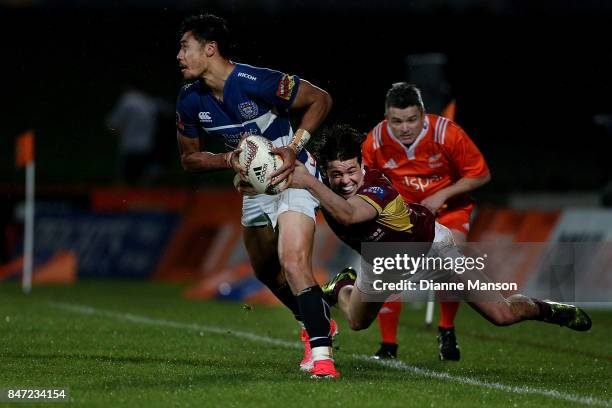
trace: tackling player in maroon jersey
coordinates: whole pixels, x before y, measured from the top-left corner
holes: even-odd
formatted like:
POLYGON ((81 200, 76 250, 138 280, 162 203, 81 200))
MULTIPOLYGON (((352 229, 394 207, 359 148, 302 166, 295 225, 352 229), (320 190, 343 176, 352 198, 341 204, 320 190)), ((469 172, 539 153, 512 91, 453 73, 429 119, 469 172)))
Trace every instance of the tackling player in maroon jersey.
MULTIPOLYGON (((405 204, 398 193, 382 173, 362 167, 361 146, 363 137, 351 127, 339 125, 325 131, 315 149, 319 164, 328 179, 328 186, 309 173, 302 164, 296 162, 291 187, 306 189, 319 200, 330 226, 336 235, 360 254, 362 242, 422 242, 426 243, 439 242, 454 247, 451 230, 435 222, 434 214, 419 204, 405 204)), ((590 330, 591 320, 585 312, 575 306, 530 298, 520 294, 515 294, 506 298, 496 291, 494 301, 468 300, 470 305, 494 325, 504 326, 527 320, 537 320, 561 325, 577 331, 590 330)), ((332 303, 336 302, 347 318, 352 330, 364 330, 374 321, 382 305, 382 301, 371 301, 367 293, 372 283, 362 272, 356 277, 352 269, 345 269, 322 288, 332 303)))

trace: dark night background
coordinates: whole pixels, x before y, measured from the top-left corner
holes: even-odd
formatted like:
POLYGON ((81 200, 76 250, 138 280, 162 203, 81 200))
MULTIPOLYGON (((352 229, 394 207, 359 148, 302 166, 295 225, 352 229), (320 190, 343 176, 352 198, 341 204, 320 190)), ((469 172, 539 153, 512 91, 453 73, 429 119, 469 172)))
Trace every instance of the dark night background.
MULTIPOLYGON (((14 136, 29 128, 37 130, 37 175, 40 185, 96 186, 113 184, 117 140, 104 127, 104 120, 126 83, 135 82, 173 104, 182 79, 176 67, 177 29, 183 17, 198 9, 225 16, 236 40, 233 60, 295 73, 328 90, 334 99, 334 108, 326 123, 338 120, 349 122, 365 133, 383 117, 384 94, 392 82, 405 79, 404 57, 414 53, 437 52, 448 55, 446 74, 458 107, 456 120, 481 148, 492 170, 493 180, 484 190, 496 194, 533 191, 600 190, 612 179, 610 134, 592 120, 595 114, 612 113, 612 45, 609 27, 612 7, 596 2, 492 2, 465 1, 443 2, 269 2, 197 3, 193 8, 185 2, 89 2, 86 8, 76 1, 52 2, 0 2, 0 46, 2 50, 2 110, 0 164, 0 184, 9 189, 23 185, 23 172, 14 168, 14 136)), ((174 132, 170 124, 164 143, 166 171, 160 180, 161 185, 207 185, 207 175, 185 175, 179 167, 174 132)))

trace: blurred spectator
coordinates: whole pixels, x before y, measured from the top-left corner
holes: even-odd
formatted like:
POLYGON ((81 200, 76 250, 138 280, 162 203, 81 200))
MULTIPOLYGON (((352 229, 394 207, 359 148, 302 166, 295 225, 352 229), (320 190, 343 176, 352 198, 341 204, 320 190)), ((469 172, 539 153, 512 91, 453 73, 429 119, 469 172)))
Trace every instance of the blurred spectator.
POLYGON ((172 105, 159 98, 154 97, 141 90, 130 86, 121 96, 108 118, 107 123, 111 130, 119 134, 119 181, 129 184, 151 184, 162 172, 162 163, 157 146, 157 138, 161 120, 165 117, 171 117, 173 112, 172 105))
MULTIPOLYGON (((593 117, 593 122, 602 128, 604 133, 607 140, 612 136, 612 114, 598 114, 593 117)), ((612 175, 610 171, 610 167, 608 167, 607 177, 609 181, 607 183, 603 188, 601 192, 601 204, 605 207, 612 207, 612 175)))

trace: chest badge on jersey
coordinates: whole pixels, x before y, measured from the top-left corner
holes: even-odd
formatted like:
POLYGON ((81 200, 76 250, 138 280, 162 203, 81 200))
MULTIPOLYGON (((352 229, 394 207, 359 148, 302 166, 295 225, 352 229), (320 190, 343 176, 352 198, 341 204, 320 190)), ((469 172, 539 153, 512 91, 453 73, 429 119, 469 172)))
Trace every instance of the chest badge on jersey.
POLYGON ((256 103, 252 101, 245 101, 247 102, 243 102, 238 105, 238 109, 241 115, 244 119, 249 120, 253 119, 257 117, 259 112, 258 107, 256 103))
POLYGON ((431 168, 436 168, 442 166, 443 164, 439 162, 440 158, 442 156, 441 153, 437 154, 430 156, 428 160, 429 166, 431 168))
POLYGON ((362 193, 367 193, 376 195, 379 199, 383 200, 385 195, 385 191, 386 190, 381 187, 377 186, 371 186, 362 190, 362 193))

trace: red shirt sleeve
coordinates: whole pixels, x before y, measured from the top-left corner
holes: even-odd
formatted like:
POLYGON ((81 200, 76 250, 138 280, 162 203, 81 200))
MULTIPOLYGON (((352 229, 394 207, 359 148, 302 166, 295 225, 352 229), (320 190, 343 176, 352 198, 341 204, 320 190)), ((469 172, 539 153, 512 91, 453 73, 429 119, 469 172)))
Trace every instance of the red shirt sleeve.
POLYGON ((444 139, 444 147, 447 153, 449 160, 453 165, 458 173, 461 177, 474 178, 484 177, 489 173, 489 169, 485 160, 482 154, 474 143, 462 128, 453 122, 449 122, 444 139))
POLYGON ((373 168, 377 167, 374 162, 375 162, 374 156, 373 145, 373 134, 371 130, 367 136, 366 140, 362 143, 362 164, 368 167, 373 168))

